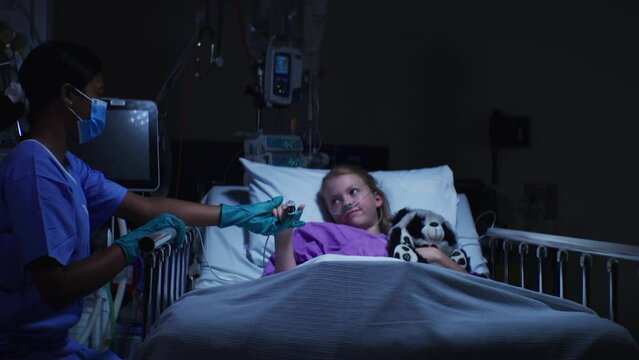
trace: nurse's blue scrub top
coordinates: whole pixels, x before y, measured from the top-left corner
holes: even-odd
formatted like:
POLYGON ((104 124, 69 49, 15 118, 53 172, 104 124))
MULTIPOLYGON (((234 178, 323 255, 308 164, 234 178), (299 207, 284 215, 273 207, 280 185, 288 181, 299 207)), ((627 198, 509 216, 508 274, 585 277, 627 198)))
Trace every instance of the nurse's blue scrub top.
POLYGON ((20 354, 28 356, 40 351, 44 358, 85 358, 76 345, 67 341, 68 331, 80 318, 82 307, 80 300, 59 309, 53 309, 44 303, 30 277, 25 265, 43 256, 50 256, 65 266, 90 255, 90 233, 102 226, 114 213, 125 197, 127 189, 109 180, 72 154, 67 152, 65 166, 61 165, 45 146, 34 140, 24 140, 0 163, 0 358, 5 358, 1 354, 6 354, 10 357, 20 354))

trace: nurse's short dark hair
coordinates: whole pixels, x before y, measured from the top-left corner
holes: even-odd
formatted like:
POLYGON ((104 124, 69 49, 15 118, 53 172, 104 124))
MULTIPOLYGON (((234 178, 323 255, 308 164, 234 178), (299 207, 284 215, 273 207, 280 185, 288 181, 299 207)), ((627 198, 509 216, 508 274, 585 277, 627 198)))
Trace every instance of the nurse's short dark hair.
MULTIPOLYGON (((27 56, 19 70, 19 81, 24 90, 26 99, 28 99, 28 118, 32 122, 45 112, 51 103, 59 97, 60 88, 64 83, 68 83, 79 89, 84 89, 89 82, 102 71, 102 62, 93 52, 86 47, 73 42, 52 40, 44 43, 33 49, 27 56)), ((0 119, 0 123, 15 121, 24 114, 20 114, 14 119, 0 119)))

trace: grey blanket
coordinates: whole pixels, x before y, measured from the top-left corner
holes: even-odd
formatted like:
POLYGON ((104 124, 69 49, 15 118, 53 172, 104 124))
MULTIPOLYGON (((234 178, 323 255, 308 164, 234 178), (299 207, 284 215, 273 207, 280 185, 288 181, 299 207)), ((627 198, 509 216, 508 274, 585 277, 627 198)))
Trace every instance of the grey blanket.
POLYGON ((573 302, 426 264, 399 262, 332 261, 309 264, 290 271, 243 283, 193 291, 169 307, 160 318, 137 352, 138 359, 465 359, 639 359, 636 344, 626 329, 573 302))

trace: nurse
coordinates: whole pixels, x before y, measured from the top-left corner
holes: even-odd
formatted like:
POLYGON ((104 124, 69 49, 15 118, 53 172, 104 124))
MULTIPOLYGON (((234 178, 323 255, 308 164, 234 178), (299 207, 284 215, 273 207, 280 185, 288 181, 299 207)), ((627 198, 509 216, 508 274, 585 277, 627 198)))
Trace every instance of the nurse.
MULTIPOLYGON (((281 196, 268 202, 245 205, 206 205, 166 198, 149 198, 140 196, 109 180, 68 151, 69 144, 87 142, 100 135, 106 121, 106 103, 99 100, 104 86, 100 60, 89 50, 74 43, 50 41, 34 49, 25 60, 19 72, 21 87, 15 84, 4 93, 3 104, 9 99, 12 109, 0 112, 2 116, 26 111, 30 124, 30 132, 0 164, 0 358, 66 359, 117 358, 112 352, 96 353, 68 339, 68 331, 79 319, 82 307, 81 299, 103 286, 135 259, 140 253, 138 239, 168 226, 178 231, 177 243, 183 240, 185 224, 196 226, 242 226, 255 233, 273 234, 286 228, 303 225, 298 218, 280 222, 272 212, 282 201, 281 196), (115 246, 90 254, 90 234, 114 215, 143 226, 116 241, 115 246)), ((0 123, 9 123, 12 119, 2 118, 0 123)))

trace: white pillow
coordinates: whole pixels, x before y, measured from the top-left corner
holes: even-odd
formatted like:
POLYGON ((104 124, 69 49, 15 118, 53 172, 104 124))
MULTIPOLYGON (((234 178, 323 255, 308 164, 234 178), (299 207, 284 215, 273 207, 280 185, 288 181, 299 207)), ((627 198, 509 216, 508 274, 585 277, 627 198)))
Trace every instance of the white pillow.
POLYGON ((305 208, 302 216, 302 220, 307 221, 324 221, 317 198, 317 194, 323 178, 329 170, 312 169, 293 167, 278 167, 250 161, 243 158, 239 159, 245 169, 245 180, 249 188, 249 199, 251 203, 265 201, 269 200, 280 195, 284 197, 284 201, 293 200, 297 205, 304 204, 305 208))
MULTIPOLYGON (((448 220, 454 228, 456 224, 457 206, 457 194, 455 190, 452 171, 448 166, 396 171, 375 171, 370 174, 377 180, 380 188, 385 192, 392 214, 404 207, 427 209, 438 213, 448 220)), ((307 221, 324 221, 317 195, 321 185, 322 178, 327 174, 328 170, 284 167, 273 166, 254 162, 241 158, 240 160, 245 169, 249 188, 249 197, 251 202, 267 201, 276 196, 282 195, 287 200, 292 200, 298 204, 305 204, 302 220, 307 221)))
POLYGON ((454 185, 453 173, 449 167, 445 165, 439 167, 394 171, 374 171, 370 174, 376 179, 381 189, 385 192, 392 214, 405 207, 416 209, 428 209, 441 215, 451 223, 452 227, 456 228, 457 218, 457 194, 454 185))

